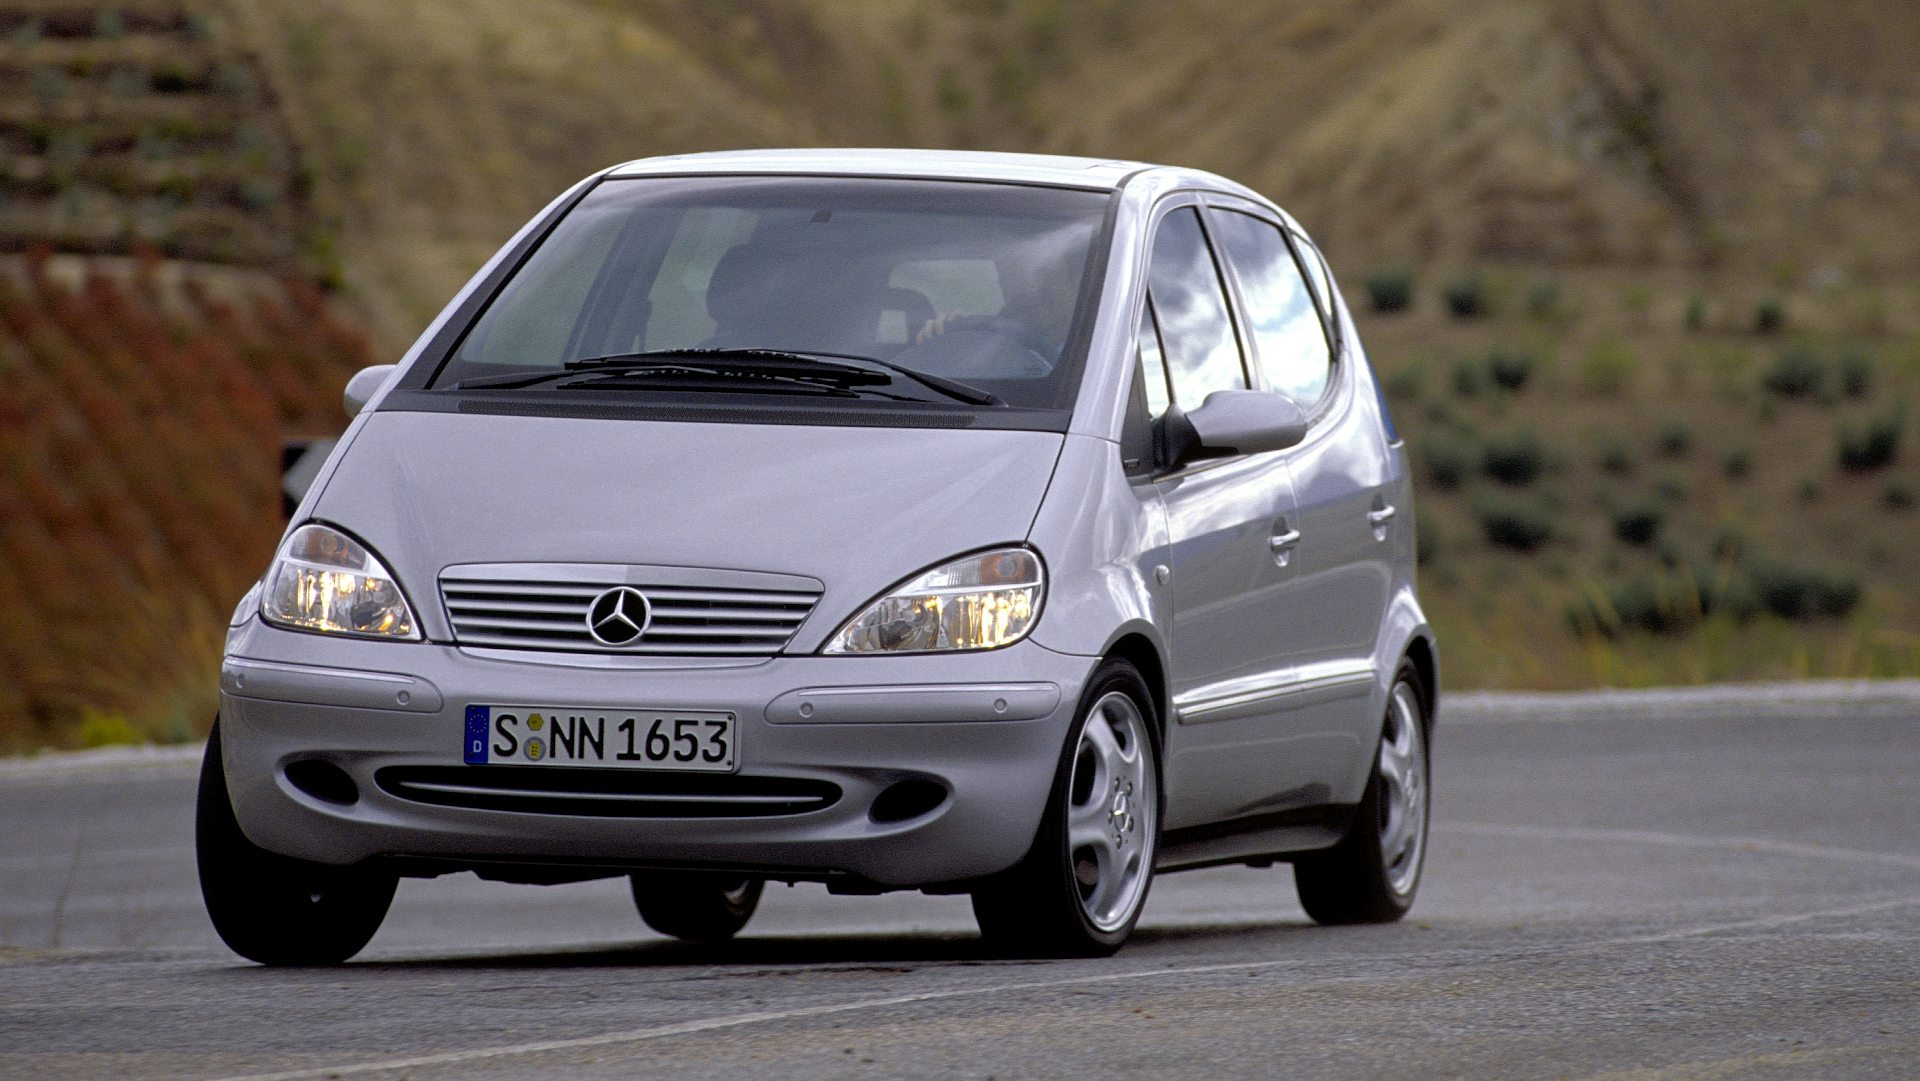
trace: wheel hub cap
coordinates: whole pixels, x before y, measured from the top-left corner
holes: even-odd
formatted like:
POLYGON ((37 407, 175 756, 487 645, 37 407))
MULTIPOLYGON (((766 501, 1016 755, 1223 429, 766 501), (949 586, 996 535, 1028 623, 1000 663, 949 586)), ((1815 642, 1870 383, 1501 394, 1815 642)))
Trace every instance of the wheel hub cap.
POLYGON ((1090 923, 1102 931, 1113 931, 1131 921, 1143 900, 1152 869, 1155 817, 1158 808, 1157 781, 1147 724, 1140 709, 1126 693, 1115 691, 1097 700, 1081 732, 1068 791, 1067 819, 1069 855, 1083 910, 1090 923))

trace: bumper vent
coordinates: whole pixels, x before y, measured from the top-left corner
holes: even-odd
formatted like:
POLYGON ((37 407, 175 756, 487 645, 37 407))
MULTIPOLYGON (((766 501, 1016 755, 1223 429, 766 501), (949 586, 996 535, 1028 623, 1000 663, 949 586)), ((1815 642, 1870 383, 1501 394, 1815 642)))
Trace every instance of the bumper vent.
MULTIPOLYGON (((449 568, 440 581, 442 598, 457 643, 472 646, 624 654, 702 656, 770 656, 781 651, 811 612, 821 593, 818 581, 794 576, 662 568, 469 566, 449 568), (644 634, 613 645, 594 636, 589 625, 595 600, 608 590, 628 587, 645 599, 644 634)), ((638 617, 631 603, 623 611, 638 617)))
POLYGON ((840 788, 829 782, 803 779, 648 773, 622 770, 500 766, 460 767, 385 767, 374 775, 380 790, 398 798, 431 805, 534 814, 628 818, 752 818, 802 814, 831 807, 842 796, 840 788))

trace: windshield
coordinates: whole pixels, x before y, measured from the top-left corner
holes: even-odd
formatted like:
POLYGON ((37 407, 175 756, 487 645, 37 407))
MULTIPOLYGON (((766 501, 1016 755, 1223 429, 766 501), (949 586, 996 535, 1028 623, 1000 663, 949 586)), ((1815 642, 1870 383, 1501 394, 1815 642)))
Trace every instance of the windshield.
MULTIPOLYGON (((677 378, 667 365, 624 378, 512 379, 514 375, 564 371, 572 361, 689 351, 779 351, 856 365, 868 357, 885 377, 874 400, 927 400, 951 406, 954 398, 910 377, 915 372, 982 391, 977 400, 1050 410, 1071 406, 1070 355, 1080 290, 1109 197, 1106 193, 972 182, 787 176, 623 179, 603 182, 578 203, 502 287, 428 386, 482 390, 490 380, 522 392, 657 396, 729 392, 728 379, 760 398, 784 388, 743 365, 701 363, 697 379, 677 378)), ((866 396, 863 380, 849 394, 866 396)))

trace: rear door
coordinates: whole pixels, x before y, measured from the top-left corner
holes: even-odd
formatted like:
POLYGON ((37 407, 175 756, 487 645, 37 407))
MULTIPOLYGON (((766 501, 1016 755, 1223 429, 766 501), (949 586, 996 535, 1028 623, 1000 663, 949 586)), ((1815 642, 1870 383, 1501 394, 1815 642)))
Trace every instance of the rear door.
POLYGON ((1399 510, 1389 504, 1391 465, 1365 403, 1357 401, 1323 291, 1330 291, 1318 254, 1282 222, 1248 208, 1215 206, 1209 209, 1209 223, 1228 264, 1253 349, 1256 374, 1264 386, 1291 395, 1313 419, 1306 441, 1285 453, 1294 483, 1299 533, 1297 579, 1287 593, 1285 610, 1267 613, 1291 673, 1285 696, 1298 739, 1293 750, 1318 778, 1345 778, 1356 755, 1371 754, 1378 723, 1371 697, 1378 678, 1374 655, 1392 580, 1390 536, 1399 510))

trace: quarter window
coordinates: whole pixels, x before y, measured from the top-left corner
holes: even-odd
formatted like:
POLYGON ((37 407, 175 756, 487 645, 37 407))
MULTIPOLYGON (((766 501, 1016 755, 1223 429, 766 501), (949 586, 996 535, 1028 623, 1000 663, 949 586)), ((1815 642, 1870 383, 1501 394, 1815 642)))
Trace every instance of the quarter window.
POLYGON ((1324 256, 1311 241, 1297 232, 1292 234, 1296 250, 1307 269, 1309 279, 1316 292, 1328 331, 1329 340, 1337 344, 1341 338, 1336 306, 1334 302, 1330 274, 1324 256))
POLYGON ((1249 215, 1228 211, 1212 215, 1223 251, 1236 272, 1256 354, 1269 387, 1291 395, 1302 408, 1311 409, 1325 394, 1332 365, 1325 331, 1312 295, 1280 227, 1249 215))
POLYGON ((1165 414, 1171 401, 1165 361, 1151 305, 1143 305, 1137 333, 1139 356, 1142 370, 1148 417, 1156 420, 1165 414))
POLYGON ((1198 406, 1213 390, 1245 388, 1245 372, 1218 273, 1196 210, 1190 207, 1173 211, 1160 223, 1150 264, 1149 289, 1174 398, 1188 409, 1198 406))

